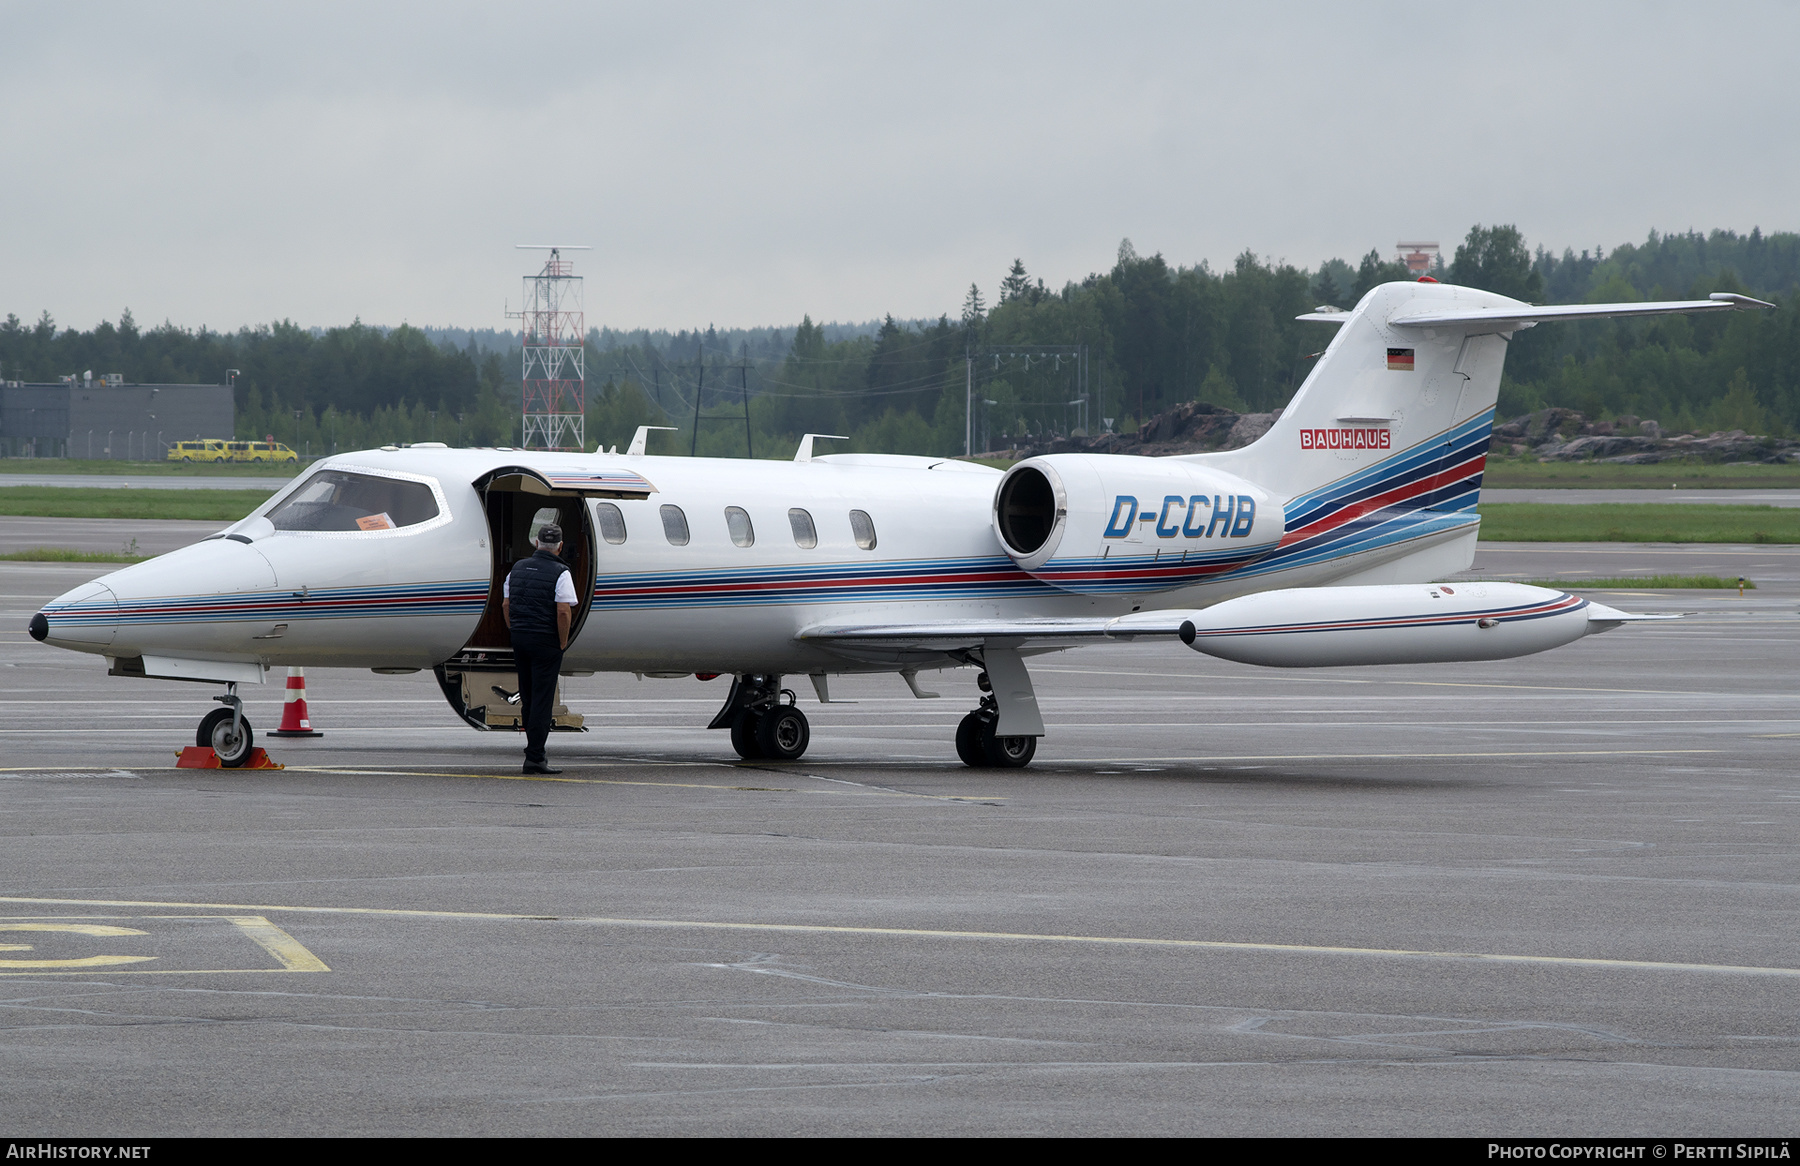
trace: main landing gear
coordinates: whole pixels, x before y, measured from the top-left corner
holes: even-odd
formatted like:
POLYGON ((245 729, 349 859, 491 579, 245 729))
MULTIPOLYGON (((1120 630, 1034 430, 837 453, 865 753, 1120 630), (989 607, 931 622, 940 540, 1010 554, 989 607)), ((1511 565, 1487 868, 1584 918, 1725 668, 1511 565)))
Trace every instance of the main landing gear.
POLYGON ((196 744, 203 747, 211 747, 218 757, 222 767, 231 768, 241 767, 250 757, 255 743, 251 723, 244 717, 241 698, 237 696, 235 683, 227 683, 225 695, 213 698, 226 706, 208 713, 200 722, 196 736, 196 744))
POLYGON ((746 674, 735 678, 726 702, 708 728, 729 728, 733 749, 745 760, 795 761, 803 756, 810 742, 810 723, 797 705, 794 691, 780 687, 780 677, 766 674, 746 674))
POLYGON ((998 705, 988 673, 983 671, 977 675, 977 684, 983 693, 980 705, 961 720, 956 731, 955 744, 959 758, 969 767, 1021 768, 1029 764, 1035 753, 1037 738, 1032 736, 998 736, 996 730, 999 718, 998 705))

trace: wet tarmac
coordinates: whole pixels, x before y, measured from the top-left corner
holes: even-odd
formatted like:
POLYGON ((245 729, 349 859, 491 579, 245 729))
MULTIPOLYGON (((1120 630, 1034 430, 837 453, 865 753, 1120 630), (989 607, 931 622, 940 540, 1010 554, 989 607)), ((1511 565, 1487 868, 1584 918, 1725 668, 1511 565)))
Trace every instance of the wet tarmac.
POLYGON ((248 698, 249 715, 284 771, 172 769, 214 693, 208 685, 106 678, 101 660, 44 648, 23 630, 37 604, 105 568, 0 563, 0 1026, 0 1112, 30 1134, 1788 1134, 1800 1085, 1800 548, 1481 545, 1476 573, 1489 578, 1754 571, 1755 592, 1596 592, 1622 609, 1695 612, 1685 620, 1626 628, 1539 656, 1484 665, 1282 671, 1227 665, 1173 644, 1099 647, 1032 661, 1050 733, 1028 771, 973 771, 956 763, 950 735, 976 693, 967 671, 920 677, 944 699, 917 701, 892 676, 833 681, 834 706, 806 701, 813 749, 796 765, 741 764, 706 723, 725 681, 572 678, 565 695, 592 731, 552 738, 557 780, 523 780, 516 736, 463 728, 426 677, 309 671, 316 740, 278 741, 280 678, 248 698))

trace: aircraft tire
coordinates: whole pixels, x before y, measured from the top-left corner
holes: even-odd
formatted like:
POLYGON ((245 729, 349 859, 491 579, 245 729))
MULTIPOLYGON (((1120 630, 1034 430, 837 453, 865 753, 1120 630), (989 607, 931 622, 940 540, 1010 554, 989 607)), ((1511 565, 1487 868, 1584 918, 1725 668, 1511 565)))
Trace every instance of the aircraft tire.
POLYGON ((240 718, 242 735, 234 738, 231 731, 232 712, 228 707, 211 711, 201 722, 196 737, 198 745, 212 747, 219 758, 221 766, 227 768, 241 767, 249 758, 254 746, 254 733, 248 718, 240 718))
POLYGON ((810 741, 810 726, 803 712, 794 705, 778 705, 758 718, 756 737, 757 744, 764 758, 779 761, 794 761, 803 756, 810 741))
POLYGON ((758 716, 752 711, 747 709, 738 713, 730 728, 731 745, 743 760, 759 760, 763 755, 757 741, 758 716))
POLYGON ((980 744, 987 766, 999 768, 1022 768, 1028 765, 1034 756, 1037 737, 999 737, 994 732, 995 721, 981 725, 980 744))
POLYGON ((971 711, 959 722, 955 736, 955 746, 958 755, 965 765, 976 768, 985 767, 988 763, 981 746, 981 731, 982 727, 978 712, 971 711))

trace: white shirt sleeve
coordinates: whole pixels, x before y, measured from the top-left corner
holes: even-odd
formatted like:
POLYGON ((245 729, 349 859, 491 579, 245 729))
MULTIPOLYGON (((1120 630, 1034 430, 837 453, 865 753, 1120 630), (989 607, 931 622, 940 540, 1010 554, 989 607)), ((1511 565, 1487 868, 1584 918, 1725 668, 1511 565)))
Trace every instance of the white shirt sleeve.
MULTIPOLYGON (((553 602, 574 606, 579 604, 578 596, 572 580, 572 572, 566 570, 558 575, 553 602)), ((503 581, 503 599, 510 599, 510 573, 503 581)))

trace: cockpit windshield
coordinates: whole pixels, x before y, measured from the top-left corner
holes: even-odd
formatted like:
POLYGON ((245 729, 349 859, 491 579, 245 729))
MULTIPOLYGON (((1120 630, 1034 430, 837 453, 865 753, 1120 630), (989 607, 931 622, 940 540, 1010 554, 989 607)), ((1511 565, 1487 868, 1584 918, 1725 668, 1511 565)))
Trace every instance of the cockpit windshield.
POLYGON ((319 470, 265 517, 276 530, 348 532, 396 529, 420 524, 438 516, 439 510, 432 490, 423 483, 340 470, 319 470))

